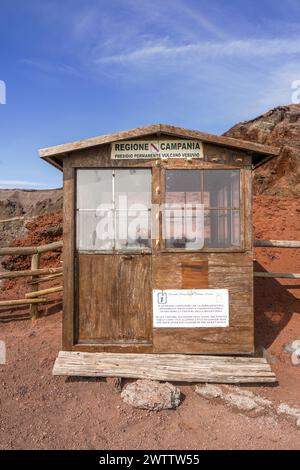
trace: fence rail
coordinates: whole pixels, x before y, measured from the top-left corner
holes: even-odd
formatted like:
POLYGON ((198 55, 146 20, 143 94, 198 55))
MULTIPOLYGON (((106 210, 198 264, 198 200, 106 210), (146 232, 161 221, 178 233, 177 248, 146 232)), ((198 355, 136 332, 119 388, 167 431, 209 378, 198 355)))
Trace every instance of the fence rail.
POLYGON ((278 240, 254 240, 253 244, 255 248, 256 247, 269 247, 288 248, 300 248, 300 241, 296 241, 278 240))
MULTIPOLYGON (((23 277, 31 277, 29 284, 30 292, 25 295, 26 299, 20 299, 0 301, 0 307, 5 306, 30 305, 30 313, 32 318, 38 317, 38 305, 47 301, 46 295, 64 290, 62 285, 40 290, 38 285, 41 283, 58 279, 62 276, 63 268, 61 267, 40 268, 40 255, 45 252, 62 250, 63 246, 63 241, 56 242, 40 246, 28 247, 8 247, 0 248, 0 256, 14 256, 25 255, 32 256, 31 261, 31 269, 27 270, 0 273, 0 280, 7 279, 13 279, 23 277)), ((290 248, 300 248, 300 241, 274 240, 254 240, 253 245, 257 247, 290 248)), ((261 278, 275 278, 300 279, 300 274, 294 273, 260 272, 254 272, 254 277, 261 278)))
POLYGON ((40 246, 26 247, 8 247, 0 248, 0 256, 16 256, 25 255, 32 256, 31 261, 31 269, 27 270, 0 273, 0 279, 12 279, 24 277, 31 277, 31 281, 28 283, 30 291, 29 293, 25 294, 25 299, 17 299, 0 301, 0 307, 7 306, 30 305, 30 313, 32 320, 38 317, 38 304, 47 302, 47 298, 45 296, 49 294, 62 291, 63 289, 62 285, 46 289, 39 290, 39 284, 46 281, 52 281, 62 276, 63 267, 47 268, 40 268, 40 254, 52 251, 61 251, 63 247, 63 242, 61 241, 56 242, 40 246))
MULTIPOLYGON (((253 243, 254 247, 259 247, 292 248, 300 248, 300 241, 276 240, 254 240, 253 243)), ((289 273, 267 272, 254 272, 254 277, 261 278, 271 278, 296 279, 300 279, 300 274, 294 273, 289 273)))
POLYGON ((57 241, 59 242, 55 242, 48 244, 40 246, 24 247, 10 247, 0 248, 0 256, 4 256, 9 255, 13 256, 24 255, 31 255, 44 253, 50 251, 61 250, 63 246, 63 242, 61 241, 57 241))

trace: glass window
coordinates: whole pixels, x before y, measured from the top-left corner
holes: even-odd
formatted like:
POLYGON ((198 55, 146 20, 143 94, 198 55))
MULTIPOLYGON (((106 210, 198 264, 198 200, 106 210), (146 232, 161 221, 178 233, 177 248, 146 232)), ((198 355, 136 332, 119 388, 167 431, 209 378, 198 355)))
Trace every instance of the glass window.
POLYGON ((113 174, 112 170, 77 170, 77 248, 80 250, 111 250, 113 247, 113 241, 112 236, 101 237, 100 231, 107 232, 112 231, 113 213, 113 193, 112 178, 113 174))
POLYGON ((205 247, 216 248, 223 248, 238 247, 240 244, 240 212, 236 210, 232 211, 228 210, 206 210, 204 218, 204 229, 205 247))
POLYGON ((93 250, 97 251, 128 250, 151 249, 151 170, 138 169, 122 170, 77 170, 77 249, 83 251, 93 250))
POLYGON ((203 201, 206 208, 223 208, 238 209, 240 206, 239 199, 240 197, 239 192, 239 181, 240 179, 239 170, 203 170, 203 201))
POLYGON ((106 204, 112 204, 113 198, 112 176, 113 174, 112 170, 77 170, 77 210, 91 210, 95 211, 99 205, 106 204))
POLYGON ((240 170, 166 170, 165 194, 164 233, 166 248, 172 248, 200 249, 204 247, 213 248, 227 248, 240 246, 240 170))
POLYGON ((165 240, 166 247, 171 248, 201 249, 203 246, 203 213, 201 201, 201 170, 166 170, 166 179, 163 232, 165 240))
POLYGON ((151 170, 146 169, 132 169, 128 170, 115 170, 115 193, 116 227, 116 243, 115 245, 117 249, 128 249, 151 248, 151 220, 150 216, 151 212, 151 170))

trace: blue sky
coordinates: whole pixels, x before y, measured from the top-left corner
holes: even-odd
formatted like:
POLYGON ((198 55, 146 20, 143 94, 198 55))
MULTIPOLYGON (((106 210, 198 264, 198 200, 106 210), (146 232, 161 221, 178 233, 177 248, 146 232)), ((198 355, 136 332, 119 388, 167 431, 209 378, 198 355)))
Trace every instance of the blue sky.
POLYGON ((6 83, 6 105, 0 104, 0 187, 47 188, 61 186, 61 173, 39 159, 36 149, 57 144, 158 122, 162 122, 219 134, 237 122, 251 118, 274 106, 291 102, 291 83, 300 78, 300 0, 294 0, 197 0, 0 0, 0 79, 6 83))

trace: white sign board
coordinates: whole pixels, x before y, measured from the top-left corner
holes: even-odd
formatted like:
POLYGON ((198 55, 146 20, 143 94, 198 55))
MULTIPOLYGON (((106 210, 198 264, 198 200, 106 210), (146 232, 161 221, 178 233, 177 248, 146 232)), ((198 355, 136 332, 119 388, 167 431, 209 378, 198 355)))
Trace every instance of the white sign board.
POLYGON ((178 290, 153 290, 153 324, 154 328, 178 328, 217 327, 225 327, 229 326, 229 298, 227 289, 182 289, 178 290))
POLYGON ((125 159, 147 159, 170 158, 203 158, 203 147, 201 142, 194 140, 188 140, 179 139, 175 140, 134 140, 114 142, 111 146, 111 158, 120 160, 125 159))

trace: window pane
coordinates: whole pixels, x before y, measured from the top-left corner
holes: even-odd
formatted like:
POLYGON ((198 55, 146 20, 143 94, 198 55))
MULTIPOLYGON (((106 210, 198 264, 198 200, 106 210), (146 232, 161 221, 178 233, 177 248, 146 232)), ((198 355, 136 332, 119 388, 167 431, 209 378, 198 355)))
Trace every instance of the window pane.
POLYGON ((240 247, 240 211, 218 210, 210 210, 205 212, 204 221, 204 227, 205 247, 217 248, 240 247))
POLYGON ((201 170, 166 170, 166 177, 165 208, 163 220, 163 232, 167 248, 174 248, 201 249, 203 246, 203 214, 201 202, 201 170))
POLYGON ((178 203, 182 204, 189 203, 201 203, 201 170, 166 170, 166 179, 165 202, 168 203, 178 203))
POLYGON ((151 204, 151 170, 147 169, 131 169, 127 170, 115 170, 115 196, 116 208, 123 208, 124 200, 129 211, 132 204, 143 204, 148 209, 151 204))
POLYGON ((129 211, 120 211, 116 212, 116 236, 115 245, 116 249, 120 250, 125 249, 123 250, 150 249, 151 247, 151 211, 142 211, 138 210, 136 211, 131 210, 129 211))
POLYGON ((113 239, 114 235, 113 230, 113 211, 77 211, 77 249, 82 250, 112 250, 113 246, 113 239))
POLYGON ((239 195, 240 191, 239 186, 240 174, 239 170, 203 170, 204 188, 204 204, 206 208, 240 208, 239 198, 240 199, 239 195))
POLYGON ((95 210, 102 204, 112 204, 113 199, 112 186, 112 170, 77 170, 77 209, 91 210, 95 210))
POLYGON ((115 190, 115 207, 116 211, 115 215, 116 219, 115 225, 116 229, 115 238, 115 248, 121 250, 127 250, 151 248, 151 170, 147 169, 132 169, 128 170, 115 170, 115 180, 114 184, 115 190))

